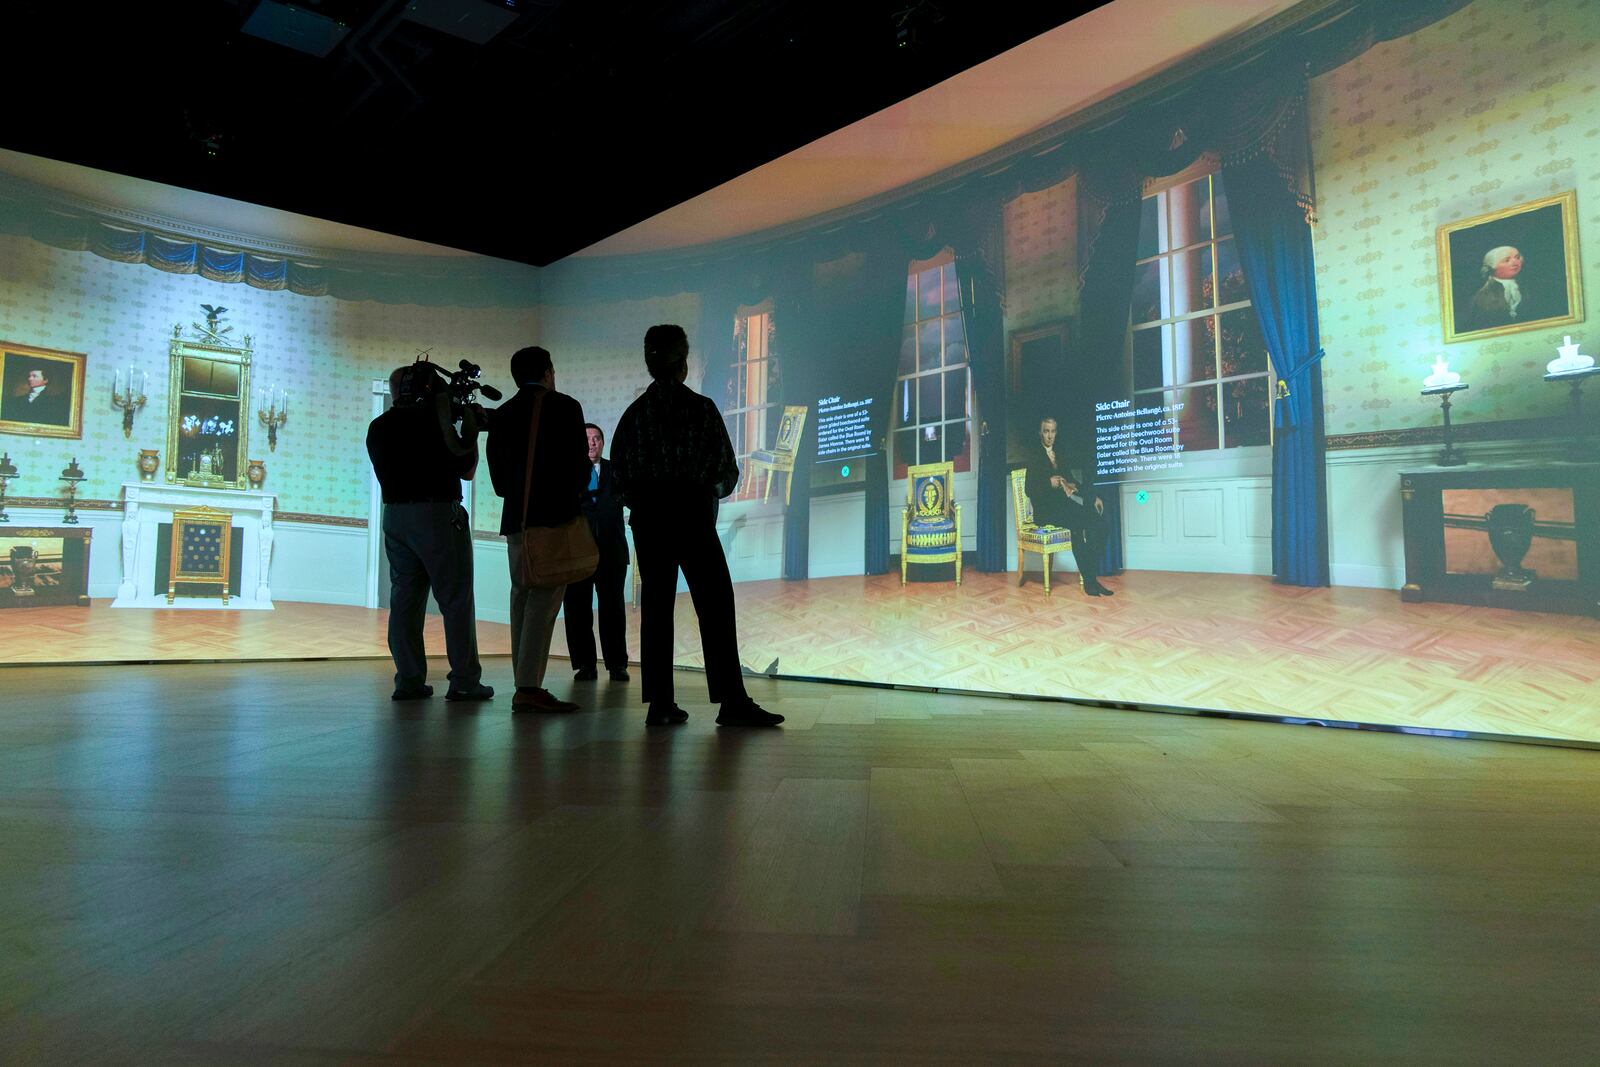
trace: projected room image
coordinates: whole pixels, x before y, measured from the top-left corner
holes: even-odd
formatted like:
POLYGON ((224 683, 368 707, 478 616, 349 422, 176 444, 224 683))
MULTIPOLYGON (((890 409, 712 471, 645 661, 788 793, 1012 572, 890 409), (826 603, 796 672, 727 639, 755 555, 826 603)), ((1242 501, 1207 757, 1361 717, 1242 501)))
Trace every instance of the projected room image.
MULTIPOLYGON (((692 340, 687 383, 717 402, 741 471, 717 528, 737 590, 743 665, 761 673, 1454 732, 1598 740, 1600 498, 1591 415, 1581 409, 1595 345, 1585 317, 1598 255, 1578 223, 1598 193, 1562 139, 1595 107, 1580 83, 1489 71, 1471 117, 1449 87, 1496 7, 1488 1, 1385 25, 1381 42, 1343 22, 1278 41, 1244 64, 1081 121, 1038 92, 1010 91, 1010 112, 973 104, 1072 61, 1076 39, 1051 33, 541 270, 16 154, 3 157, 3 419, 9 515, 0 591, 8 662, 383 656, 389 574, 364 426, 386 406, 389 370, 421 357, 450 370, 466 359, 507 390, 509 353, 537 342, 605 439, 648 382, 639 346, 651 324, 681 323, 692 340), (261 231, 217 240, 219 220, 243 218, 261 231), (961 144, 946 135, 953 116, 971 115, 961 144)), ((462 494, 472 522, 480 646, 507 652, 507 573, 498 499, 481 468, 462 494)), ((687 589, 679 594, 677 663, 703 666, 687 589)), ((638 656, 639 575, 629 556, 626 644, 638 656)), ((1548 67, 1572 59, 1545 34, 1548 67)))

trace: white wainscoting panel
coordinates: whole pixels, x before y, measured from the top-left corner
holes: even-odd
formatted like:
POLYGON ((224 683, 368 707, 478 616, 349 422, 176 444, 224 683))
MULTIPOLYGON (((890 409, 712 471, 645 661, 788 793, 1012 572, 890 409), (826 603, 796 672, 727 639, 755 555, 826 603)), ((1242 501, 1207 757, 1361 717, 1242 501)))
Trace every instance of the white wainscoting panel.
POLYGON ((369 531, 365 528, 277 520, 274 524, 275 532, 270 572, 274 601, 338 604, 362 607, 366 601, 366 574, 369 531))

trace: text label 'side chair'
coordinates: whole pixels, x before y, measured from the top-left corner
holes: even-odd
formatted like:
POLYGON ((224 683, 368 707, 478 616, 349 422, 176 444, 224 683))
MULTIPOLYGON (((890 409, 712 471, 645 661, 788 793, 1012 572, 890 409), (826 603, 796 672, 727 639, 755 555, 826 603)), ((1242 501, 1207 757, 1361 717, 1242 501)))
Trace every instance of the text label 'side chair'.
POLYGON ((756 471, 766 471, 766 480, 763 498, 764 502, 769 498, 773 474, 780 472, 786 474, 785 505, 789 503, 795 459, 808 411, 805 405, 785 406, 780 422, 776 440, 772 449, 754 451, 747 460, 747 473, 753 477, 756 471))
POLYGON ((906 584, 908 563, 925 564, 954 562, 956 585, 961 582, 961 506, 953 501, 953 462, 947 462, 909 466, 907 478, 908 498, 902 524, 902 586, 906 584))
POLYGON ((1072 549, 1071 531, 1064 527, 1049 525, 1035 525, 1031 501, 1025 490, 1026 470, 1018 469, 1011 472, 1010 479, 1014 506, 1018 561, 1018 585, 1023 584, 1025 552, 1039 553, 1042 558, 1044 589, 1046 595, 1050 594, 1051 556, 1055 553, 1072 549))

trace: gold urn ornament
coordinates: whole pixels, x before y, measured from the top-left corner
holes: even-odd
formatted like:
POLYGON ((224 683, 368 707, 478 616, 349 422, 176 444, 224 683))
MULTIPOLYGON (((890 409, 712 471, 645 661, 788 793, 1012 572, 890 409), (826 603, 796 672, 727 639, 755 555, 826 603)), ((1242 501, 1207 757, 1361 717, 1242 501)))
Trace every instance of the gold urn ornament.
POLYGON ((259 459, 249 459, 246 471, 246 476, 252 488, 259 489, 264 481, 267 471, 264 462, 259 459))
POLYGON ((142 481, 151 481, 160 467, 159 449, 141 449, 137 462, 137 467, 142 481))

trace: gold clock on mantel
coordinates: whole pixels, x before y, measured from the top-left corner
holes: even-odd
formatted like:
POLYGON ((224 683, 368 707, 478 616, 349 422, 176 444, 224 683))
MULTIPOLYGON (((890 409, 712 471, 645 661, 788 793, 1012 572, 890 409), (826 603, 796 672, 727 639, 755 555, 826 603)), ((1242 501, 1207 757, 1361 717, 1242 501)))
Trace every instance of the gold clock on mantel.
POLYGON ((233 344, 232 328, 221 321, 226 308, 201 305, 206 315, 205 323, 193 322, 191 338, 185 339, 183 324, 175 325, 169 347, 170 363, 166 479, 168 483, 224 489, 247 489, 247 455, 250 420, 250 381, 253 352, 251 336, 242 335, 242 344, 233 344))

